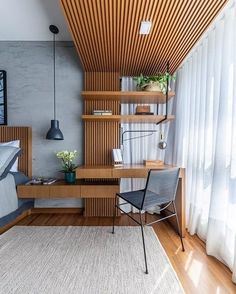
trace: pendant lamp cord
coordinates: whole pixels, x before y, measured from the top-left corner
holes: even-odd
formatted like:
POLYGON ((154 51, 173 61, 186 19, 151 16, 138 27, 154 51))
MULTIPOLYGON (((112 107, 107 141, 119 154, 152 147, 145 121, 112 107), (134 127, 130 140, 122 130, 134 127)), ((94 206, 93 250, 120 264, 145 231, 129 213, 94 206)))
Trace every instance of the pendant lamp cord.
POLYGON ((56 86, 55 82, 56 78, 55 73, 55 34, 53 34, 53 53, 54 67, 54 71, 53 75, 54 73, 53 79, 54 77, 54 120, 56 120, 56 88, 55 84, 56 86))

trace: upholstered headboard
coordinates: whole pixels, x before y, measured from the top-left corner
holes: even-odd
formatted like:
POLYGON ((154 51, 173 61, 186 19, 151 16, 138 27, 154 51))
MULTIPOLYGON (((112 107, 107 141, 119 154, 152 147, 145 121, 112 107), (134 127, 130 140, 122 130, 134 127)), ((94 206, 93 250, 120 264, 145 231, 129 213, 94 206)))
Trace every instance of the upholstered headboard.
POLYGON ((6 126, 5 126, 0 126, 0 142, 4 142, 16 140, 20 140, 20 147, 22 151, 20 157, 19 155, 19 160, 18 169, 25 174, 30 177, 32 176, 32 129, 29 127, 6 126))

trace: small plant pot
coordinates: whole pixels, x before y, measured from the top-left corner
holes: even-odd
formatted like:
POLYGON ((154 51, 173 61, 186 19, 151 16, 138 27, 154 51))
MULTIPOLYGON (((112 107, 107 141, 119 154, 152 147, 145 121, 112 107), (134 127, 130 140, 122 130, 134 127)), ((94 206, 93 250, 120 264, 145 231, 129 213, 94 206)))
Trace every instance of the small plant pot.
POLYGON ((75 172, 65 172, 65 182, 69 184, 71 184, 75 183, 76 179, 76 175, 75 172))
POLYGON ((161 92, 162 90, 159 83, 157 82, 151 82, 142 89, 145 91, 150 91, 150 92, 154 91, 161 92))

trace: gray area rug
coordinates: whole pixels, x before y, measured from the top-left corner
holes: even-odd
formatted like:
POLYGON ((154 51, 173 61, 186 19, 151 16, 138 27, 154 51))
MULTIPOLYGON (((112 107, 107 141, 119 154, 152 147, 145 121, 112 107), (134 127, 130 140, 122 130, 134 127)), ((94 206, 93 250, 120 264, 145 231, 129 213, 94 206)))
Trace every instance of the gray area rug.
POLYGON ((149 267, 149 275, 144 274, 144 261, 140 227, 115 227, 115 235, 111 235, 111 227, 56 227, 16 226, 0 236, 0 293, 34 294, 41 293, 49 294, 53 293, 100 294, 139 294, 163 293, 167 294, 184 293, 177 277, 152 227, 146 227, 145 232, 147 255, 149 267))

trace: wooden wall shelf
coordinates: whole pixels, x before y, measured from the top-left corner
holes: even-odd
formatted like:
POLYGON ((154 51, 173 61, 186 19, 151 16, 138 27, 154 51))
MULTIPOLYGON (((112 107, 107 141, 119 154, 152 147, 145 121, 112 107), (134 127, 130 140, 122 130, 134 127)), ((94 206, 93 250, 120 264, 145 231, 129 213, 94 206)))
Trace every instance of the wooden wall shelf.
MULTIPOLYGON (((85 159, 84 161, 86 166, 112 166, 112 161, 111 150, 120 146, 120 124, 125 123, 156 124, 163 123, 174 120, 175 116, 169 114, 165 121, 161 121, 167 117, 163 114, 159 115, 121 115, 121 103, 132 104, 164 104, 176 94, 169 91, 167 99, 165 94, 161 92, 129 91, 120 91, 120 72, 94 72, 85 72, 85 91, 81 92, 84 102, 84 106, 82 118, 84 122, 84 141, 85 159), (93 110, 110 110, 113 115, 92 115, 93 110)), ((108 179, 114 179, 133 175, 134 170, 130 171, 129 169, 124 171, 116 170, 112 173, 110 168, 106 168, 101 170, 97 169, 95 175, 93 170, 86 169, 87 180, 96 178, 101 181, 101 185, 97 184, 85 186, 81 186, 81 194, 85 199, 84 203, 85 205, 84 216, 112 216, 114 209, 116 191, 119 191, 119 184, 112 186, 108 189, 109 186, 105 184, 108 179)), ((80 171, 77 171, 77 177, 81 178, 80 171)), ((135 175, 139 174, 140 170, 135 170, 135 175)), ((147 176, 147 172, 141 175, 147 176)))
POLYGON ((120 122, 121 118, 121 115, 82 115, 82 119, 86 121, 102 121, 100 122, 107 121, 113 121, 120 122))
MULTIPOLYGON (((125 123, 158 123, 163 119, 166 117, 163 115, 82 115, 82 119, 86 121, 98 121, 102 122, 113 121, 125 123)), ((175 119, 175 116, 173 115, 168 115, 168 116, 167 120, 162 123, 165 123, 171 121, 175 119)))
POLYGON ((17 185, 17 192, 18 198, 41 198, 45 199, 70 198, 95 198, 93 197, 102 198, 108 198, 114 199, 116 192, 119 192, 119 185, 118 181, 113 179, 109 181, 105 182, 98 181, 90 182, 77 179, 75 184, 68 184, 63 180, 59 180, 53 184, 47 185, 17 185))
MULTIPOLYGON (((162 104, 166 103, 166 96, 161 92, 155 92, 135 91, 82 91, 81 94, 84 99, 93 101, 96 100, 102 100, 119 101, 122 103, 157 103, 162 104)), ((168 100, 176 95, 174 92, 169 92, 168 95, 168 100)))

